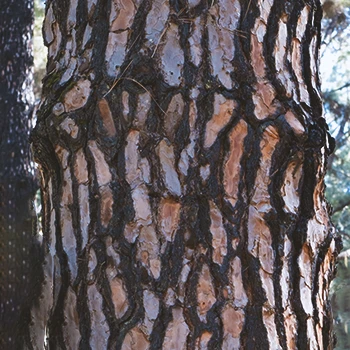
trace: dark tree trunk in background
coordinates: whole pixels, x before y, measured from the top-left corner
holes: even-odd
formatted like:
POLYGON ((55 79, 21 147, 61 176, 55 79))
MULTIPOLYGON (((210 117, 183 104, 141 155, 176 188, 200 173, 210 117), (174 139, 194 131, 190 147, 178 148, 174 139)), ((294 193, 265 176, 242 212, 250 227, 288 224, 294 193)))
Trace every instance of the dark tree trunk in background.
POLYGON ((319 1, 239 0, 160 0, 68 0, 48 1, 44 26, 45 41, 49 48, 48 68, 33 144, 42 177, 44 240, 46 249, 41 296, 31 308, 24 340, 28 349, 42 349, 45 343, 52 349, 288 349, 329 349, 333 348, 332 317, 328 294, 338 247, 324 197, 324 174, 329 150, 319 91, 318 60, 321 12, 319 1))
POLYGON ((32 30, 33 22, 33 0, 5 0, 1 3, 0 12, 0 158, 0 349, 14 349, 15 332, 20 316, 20 311, 28 295, 29 288, 30 272, 33 268, 29 261, 30 257, 34 217, 32 201, 35 193, 34 164, 30 157, 29 140, 34 103, 33 86, 32 30))

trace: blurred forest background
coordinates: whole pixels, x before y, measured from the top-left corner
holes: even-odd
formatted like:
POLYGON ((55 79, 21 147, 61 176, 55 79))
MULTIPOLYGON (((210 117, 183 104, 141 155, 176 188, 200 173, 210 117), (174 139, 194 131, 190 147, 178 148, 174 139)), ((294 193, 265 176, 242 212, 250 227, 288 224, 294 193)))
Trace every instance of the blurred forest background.
MULTIPOLYGON (((332 286, 332 299, 335 322, 335 329, 337 337, 337 344, 336 349, 341 350, 350 349, 350 0, 323 0, 324 12, 321 57, 322 88, 324 101, 325 116, 332 135, 336 141, 336 152, 330 156, 328 167, 328 175, 326 179, 327 187, 327 197, 333 208, 333 222, 342 237, 344 248, 339 257, 337 277, 332 286)), ((41 81, 45 73, 46 57, 46 49, 43 44, 41 29, 45 10, 44 0, 35 0, 34 56, 35 74, 35 95, 38 103, 40 99, 41 89, 41 81)), ((37 210, 40 211, 40 203, 38 203, 37 210)))
POLYGON ((328 175, 326 179, 327 189, 327 197, 333 208, 333 222, 342 238, 344 248, 339 257, 337 277, 332 286, 332 300, 337 340, 337 349, 350 349, 350 246, 350 112, 350 0, 338 0, 330 1, 326 0, 324 4, 323 35, 322 37, 321 58, 322 88, 324 101, 325 115, 332 135, 336 141, 336 152, 329 157, 328 168, 328 175))

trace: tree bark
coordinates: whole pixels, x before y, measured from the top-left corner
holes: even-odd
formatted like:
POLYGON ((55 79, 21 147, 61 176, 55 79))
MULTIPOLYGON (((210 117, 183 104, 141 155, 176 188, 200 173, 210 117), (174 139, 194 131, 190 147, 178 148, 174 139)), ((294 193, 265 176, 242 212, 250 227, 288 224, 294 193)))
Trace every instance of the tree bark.
POLYGON ((33 143, 36 160, 40 164, 42 178, 44 239, 47 247, 41 298, 30 310, 31 321, 24 340, 28 349, 42 349, 45 341, 50 349, 328 349, 333 347, 332 316, 328 294, 339 244, 330 220, 324 194, 324 179, 327 156, 331 152, 319 91, 318 55, 320 42, 320 22, 322 13, 319 1, 222 0, 210 2, 202 0, 134 0, 67 0, 59 2, 48 1, 44 26, 45 41, 49 50, 48 68, 33 143))
POLYGON ((37 188, 34 173, 34 163, 30 156, 29 141, 34 103, 33 88, 32 28, 33 22, 33 2, 29 0, 16 1, 6 0, 1 3, 0 14, 0 109, 1 113, 0 124, 0 349, 14 349, 15 335, 21 309, 29 293, 30 273, 33 267, 30 261, 31 257, 33 225, 35 221, 35 214, 33 206, 34 195, 37 188))

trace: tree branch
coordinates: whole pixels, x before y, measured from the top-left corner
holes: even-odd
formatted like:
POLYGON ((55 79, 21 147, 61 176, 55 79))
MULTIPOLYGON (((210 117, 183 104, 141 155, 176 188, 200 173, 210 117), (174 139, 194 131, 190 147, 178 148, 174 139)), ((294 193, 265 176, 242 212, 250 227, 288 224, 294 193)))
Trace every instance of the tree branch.
POLYGON ((333 214, 337 212, 342 211, 346 206, 350 205, 350 199, 349 197, 346 201, 342 202, 337 206, 333 208, 333 214))

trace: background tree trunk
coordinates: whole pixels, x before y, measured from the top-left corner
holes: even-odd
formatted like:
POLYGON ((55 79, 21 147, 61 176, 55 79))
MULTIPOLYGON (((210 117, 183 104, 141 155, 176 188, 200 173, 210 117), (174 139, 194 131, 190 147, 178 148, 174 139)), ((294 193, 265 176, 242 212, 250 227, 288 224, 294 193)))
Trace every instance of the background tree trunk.
POLYGON ((324 119, 319 91, 318 61, 321 9, 318 1, 223 0, 210 2, 198 0, 144 1, 69 0, 60 2, 48 1, 44 26, 45 41, 49 49, 48 71, 44 82, 43 97, 33 138, 36 161, 40 164, 42 178, 44 239, 46 244, 45 272, 40 299, 31 307, 25 341, 28 348, 41 349, 46 341, 51 349, 327 349, 333 348, 332 319, 328 293, 338 247, 323 194, 326 162, 332 147, 324 119))
POLYGON ((14 349, 15 331, 20 318, 20 311, 28 295, 29 290, 30 272, 33 268, 30 259, 32 244, 33 225, 35 218, 33 203, 36 186, 34 171, 34 164, 30 157, 29 144, 29 134, 31 127, 34 103, 33 88, 32 28, 33 22, 33 2, 29 0, 16 1, 12 0, 6 0, 1 2, 0 15, 0 109, 1 113, 0 124, 0 349, 14 349))

